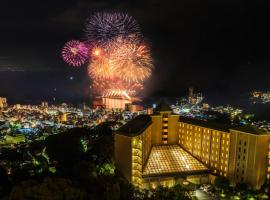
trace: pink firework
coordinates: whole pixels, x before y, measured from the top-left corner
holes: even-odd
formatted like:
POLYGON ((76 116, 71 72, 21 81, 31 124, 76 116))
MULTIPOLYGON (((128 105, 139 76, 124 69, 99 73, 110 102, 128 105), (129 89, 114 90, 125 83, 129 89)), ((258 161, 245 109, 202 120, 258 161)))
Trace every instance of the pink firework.
POLYGON ((86 44, 80 41, 76 40, 71 40, 65 44, 63 49, 62 52, 62 57, 65 62, 72 66, 77 67, 81 66, 82 65, 88 60, 89 56, 89 49, 86 44))

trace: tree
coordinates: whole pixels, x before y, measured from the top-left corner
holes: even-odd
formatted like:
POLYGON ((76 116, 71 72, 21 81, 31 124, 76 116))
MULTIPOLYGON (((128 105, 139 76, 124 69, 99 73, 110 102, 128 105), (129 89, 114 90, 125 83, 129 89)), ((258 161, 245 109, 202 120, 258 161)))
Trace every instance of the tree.
POLYGON ((187 195, 187 190, 183 189, 180 185, 176 185, 176 186, 170 188, 166 187, 159 186, 155 191, 154 189, 152 196, 149 198, 152 200, 169 200, 167 199, 174 200, 188 200, 192 199, 187 195))
POLYGON ((1 166, 0 167, 0 197, 2 197, 2 196, 7 194, 10 190, 11 188, 11 184, 8 178, 6 170, 1 166))
POLYGON ((48 200, 46 199, 55 200, 70 200, 74 199, 78 200, 83 199, 85 198, 86 194, 73 184, 71 180, 59 178, 46 178, 39 182, 35 180, 28 180, 21 183, 17 185, 13 188, 11 192, 6 198, 6 199, 13 200, 18 200, 16 199, 25 200, 31 199, 35 200, 39 199, 40 200, 48 200))
POLYGON ((219 176, 217 177, 216 178, 214 184, 217 188, 222 189, 228 189, 229 187, 230 182, 229 181, 228 179, 224 177, 219 176))
POLYGON ((67 166, 68 165, 73 164, 81 160, 85 152, 86 146, 86 141, 89 141, 89 136, 91 132, 90 130, 83 128, 75 128, 68 131, 54 135, 49 136, 45 141, 46 149, 47 153, 51 160, 55 160, 61 165, 67 166))

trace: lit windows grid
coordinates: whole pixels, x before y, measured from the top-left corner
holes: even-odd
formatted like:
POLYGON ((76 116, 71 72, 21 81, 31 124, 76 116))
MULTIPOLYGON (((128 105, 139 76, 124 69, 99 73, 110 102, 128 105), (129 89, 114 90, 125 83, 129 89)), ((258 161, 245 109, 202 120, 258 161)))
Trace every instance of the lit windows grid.
POLYGON ((162 119, 162 138, 163 144, 167 144, 168 142, 168 114, 163 114, 162 119))
POLYGON ((203 127, 195 126, 190 124, 180 123, 179 130, 179 144, 183 147, 190 152, 204 163, 210 167, 217 173, 223 176, 227 176, 228 170, 229 151, 230 141, 230 135, 229 133, 211 129, 203 127))
POLYGON ((163 174, 172 173, 178 173, 192 171, 201 171, 208 170, 208 168, 201 163, 180 147, 176 145, 172 145, 168 146, 153 146, 149 158, 148 162, 144 170, 143 175, 163 174))

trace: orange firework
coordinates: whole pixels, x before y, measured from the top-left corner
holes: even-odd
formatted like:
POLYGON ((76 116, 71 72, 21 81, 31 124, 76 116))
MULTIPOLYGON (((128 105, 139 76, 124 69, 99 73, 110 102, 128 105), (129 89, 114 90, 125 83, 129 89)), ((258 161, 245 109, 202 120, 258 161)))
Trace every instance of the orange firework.
POLYGON ((153 68, 153 64, 149 48, 146 44, 136 43, 132 42, 129 40, 117 39, 109 46, 111 47, 110 52, 109 58, 112 66, 117 72, 119 77, 126 81, 133 82, 142 82, 146 79, 150 77, 153 68))
POLYGON ((138 43, 131 40, 127 40, 122 38, 117 38, 106 46, 106 51, 99 48, 93 49, 92 52, 98 59, 93 59, 91 63, 88 67, 88 72, 90 76, 94 83, 93 87, 96 92, 100 93, 104 96, 122 96, 120 95, 129 96, 134 96, 138 91, 143 89, 142 83, 151 76, 152 71, 153 67, 152 60, 149 48, 145 43, 138 43))
POLYGON ((88 68, 88 72, 89 76, 93 79, 100 79, 98 80, 105 79, 110 79, 114 77, 116 73, 115 70, 115 69, 111 63, 111 61, 105 56, 102 57, 102 58, 95 60, 93 60, 91 64, 90 64, 88 68))
POLYGON ((95 46, 96 47, 93 47, 91 51, 91 55, 92 59, 98 59, 102 57, 105 53, 103 49, 99 47, 95 46))

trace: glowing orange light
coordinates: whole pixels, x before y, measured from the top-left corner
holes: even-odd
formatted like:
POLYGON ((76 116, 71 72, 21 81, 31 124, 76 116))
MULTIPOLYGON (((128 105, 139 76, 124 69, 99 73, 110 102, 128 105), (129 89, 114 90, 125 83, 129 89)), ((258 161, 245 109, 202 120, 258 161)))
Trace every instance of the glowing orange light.
POLYGON ((92 49, 92 53, 91 51, 93 57, 96 58, 100 58, 103 53, 102 49, 98 47, 96 47, 92 49))

